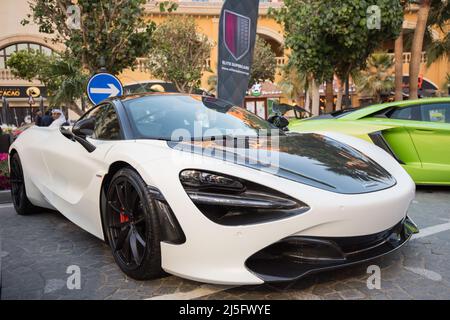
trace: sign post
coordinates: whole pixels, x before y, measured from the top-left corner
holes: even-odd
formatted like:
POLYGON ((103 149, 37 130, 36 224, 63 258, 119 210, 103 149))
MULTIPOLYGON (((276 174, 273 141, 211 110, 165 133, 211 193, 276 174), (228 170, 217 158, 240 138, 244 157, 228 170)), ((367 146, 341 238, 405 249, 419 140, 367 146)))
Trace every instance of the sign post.
POLYGON ((6 124, 7 125, 9 121, 8 120, 8 114, 7 110, 8 106, 7 105, 8 103, 6 97, 3 96, 2 99, 2 114, 1 112, 2 118, 2 124, 6 124))
POLYGON ((40 110, 42 114, 43 116, 45 111, 44 108, 45 110, 44 105, 44 100, 42 96, 40 97, 39 106, 40 110))
POLYGON ((98 73, 91 77, 88 82, 87 89, 87 93, 90 100, 95 106, 104 100, 111 97, 120 96, 123 94, 123 86, 119 79, 113 75, 108 73, 98 73))
POLYGON ((30 95, 28 100, 30 115, 30 121, 33 122, 33 118, 32 107, 35 103, 35 101, 32 95, 30 95))

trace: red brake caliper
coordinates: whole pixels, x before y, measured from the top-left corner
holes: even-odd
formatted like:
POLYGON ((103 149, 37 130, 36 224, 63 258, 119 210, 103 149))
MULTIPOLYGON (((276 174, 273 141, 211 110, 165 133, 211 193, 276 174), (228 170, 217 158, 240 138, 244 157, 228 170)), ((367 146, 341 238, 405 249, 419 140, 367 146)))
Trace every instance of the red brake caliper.
POLYGON ((129 217, 128 216, 124 214, 124 210, 122 207, 120 215, 120 223, 124 223, 129 221, 129 217))

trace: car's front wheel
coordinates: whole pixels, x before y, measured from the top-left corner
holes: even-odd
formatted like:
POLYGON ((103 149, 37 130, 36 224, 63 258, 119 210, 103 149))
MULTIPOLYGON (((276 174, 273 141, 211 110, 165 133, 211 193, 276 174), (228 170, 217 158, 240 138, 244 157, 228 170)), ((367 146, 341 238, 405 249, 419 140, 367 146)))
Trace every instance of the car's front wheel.
POLYGON ((147 185, 136 171, 130 168, 123 168, 114 175, 107 189, 106 196, 107 204, 104 217, 107 237, 115 260, 123 272, 132 278, 139 280, 151 279, 162 275, 160 246, 159 225, 155 202, 147 188, 147 185))

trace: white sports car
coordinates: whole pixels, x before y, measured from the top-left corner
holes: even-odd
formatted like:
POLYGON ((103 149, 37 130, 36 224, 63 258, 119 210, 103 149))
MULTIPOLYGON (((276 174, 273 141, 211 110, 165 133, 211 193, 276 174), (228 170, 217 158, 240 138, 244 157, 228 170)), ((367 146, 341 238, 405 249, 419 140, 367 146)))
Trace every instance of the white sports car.
POLYGON ((53 128, 33 127, 22 133, 10 148, 10 164, 13 202, 17 212, 24 215, 34 212, 40 207, 57 210, 80 227, 110 244, 114 258, 122 271, 134 279, 150 279, 165 272, 203 282, 226 284, 258 284, 268 281, 289 281, 311 273, 361 262, 386 254, 402 246, 417 229, 407 216, 408 207, 414 196, 415 186, 410 177, 390 155, 376 146, 352 137, 329 133, 287 133, 268 122, 243 109, 213 98, 189 95, 157 93, 135 95, 109 99, 87 112, 72 128, 53 128))

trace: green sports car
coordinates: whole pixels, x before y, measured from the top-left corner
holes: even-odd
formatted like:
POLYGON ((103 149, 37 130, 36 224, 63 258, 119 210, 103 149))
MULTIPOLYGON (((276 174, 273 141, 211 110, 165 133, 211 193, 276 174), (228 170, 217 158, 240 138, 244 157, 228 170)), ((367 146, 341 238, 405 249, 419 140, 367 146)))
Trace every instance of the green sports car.
POLYGON ((389 153, 401 163, 417 184, 434 185, 450 185, 450 98, 432 98, 430 99, 412 100, 374 105, 362 108, 342 110, 303 120, 293 122, 289 125, 289 129, 294 132, 333 131, 351 135, 372 142, 389 153))

